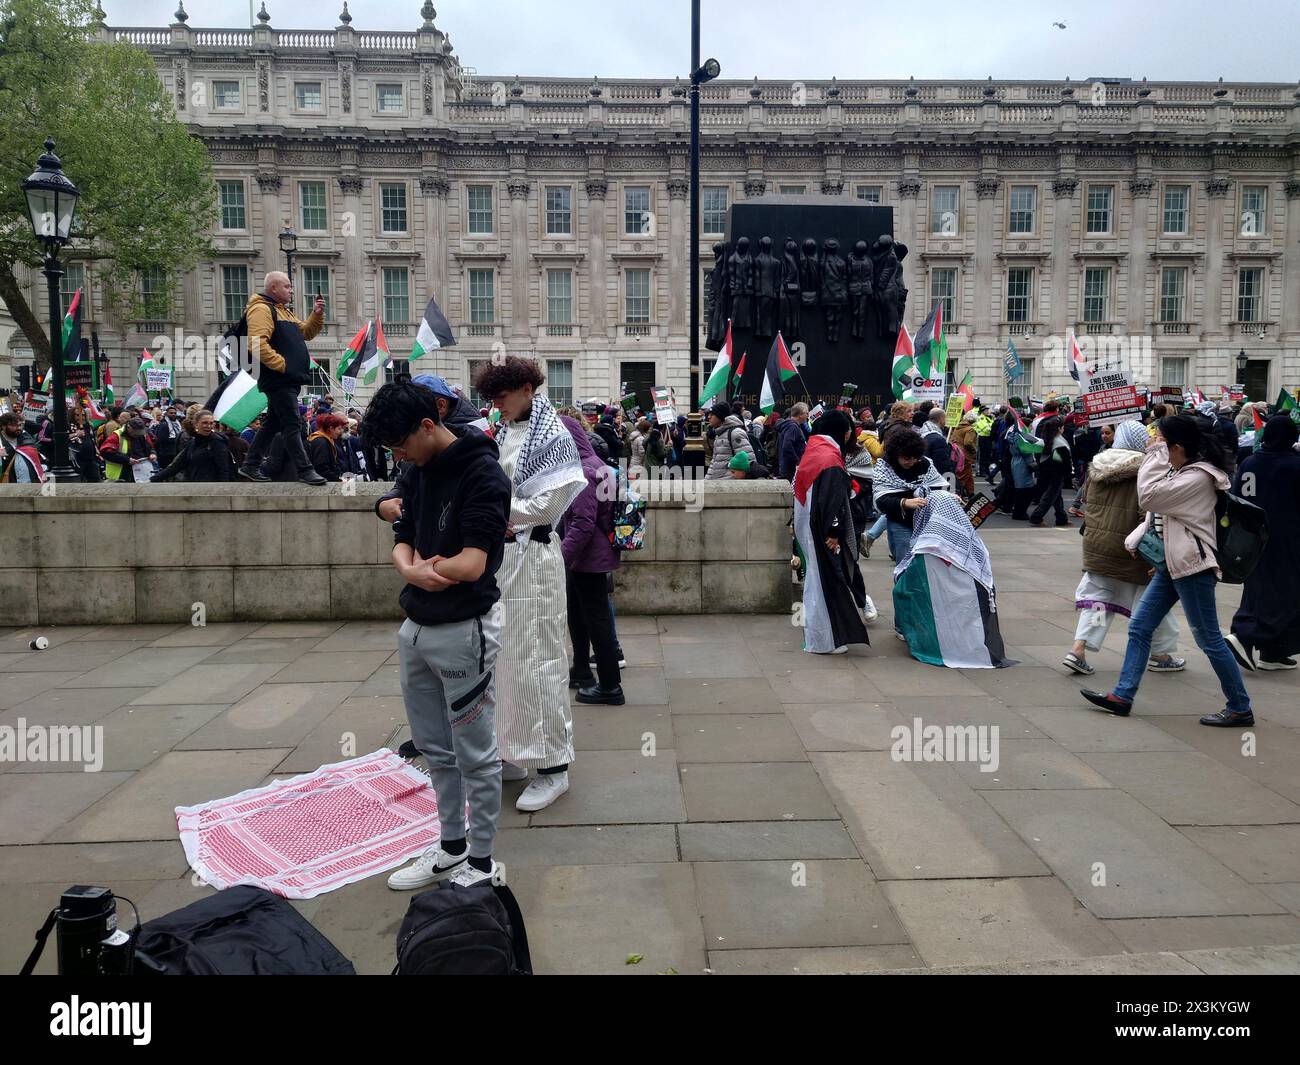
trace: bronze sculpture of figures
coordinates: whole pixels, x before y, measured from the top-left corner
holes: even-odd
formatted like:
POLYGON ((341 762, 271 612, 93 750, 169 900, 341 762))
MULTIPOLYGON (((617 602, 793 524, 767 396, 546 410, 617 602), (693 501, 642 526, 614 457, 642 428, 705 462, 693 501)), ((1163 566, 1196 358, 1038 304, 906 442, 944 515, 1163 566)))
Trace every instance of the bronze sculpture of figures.
POLYGON ((800 291, 800 264, 798 246, 795 240, 786 238, 782 263, 780 302, 781 320, 781 330, 785 338, 791 341, 799 339, 801 298, 800 291))
POLYGON ((824 241, 821 259, 821 281, 819 297, 824 311, 827 342, 838 343, 842 309, 848 302, 847 275, 847 262, 838 253, 839 243, 834 237, 824 241))
POLYGON ((755 290, 755 264, 748 237, 740 237, 736 244, 736 248, 727 261, 727 289, 731 305, 731 317, 736 330, 750 330, 753 326, 753 306, 755 290))
POLYGON ((720 242, 713 245, 714 265, 710 273, 707 306, 707 323, 706 348, 713 351, 721 351, 725 343, 727 321, 730 316, 730 304, 726 281, 726 245, 720 242))
POLYGON ((873 291, 873 267, 868 254, 868 247, 865 241, 859 240, 854 246, 848 262, 848 289, 851 318, 851 335, 854 340, 861 340, 865 337, 867 314, 873 291))
POLYGON ((903 318, 907 292, 903 282, 901 259, 907 255, 907 246, 896 242, 888 235, 882 235, 875 242, 871 250, 871 256, 874 273, 874 293, 879 321, 879 337, 884 338, 897 335, 903 318))
POLYGON ((777 310, 781 287, 782 263, 772 252, 773 242, 771 236, 763 236, 759 242, 759 251, 756 261, 755 272, 757 295, 757 315, 756 336, 763 337, 775 336, 777 323, 777 310))

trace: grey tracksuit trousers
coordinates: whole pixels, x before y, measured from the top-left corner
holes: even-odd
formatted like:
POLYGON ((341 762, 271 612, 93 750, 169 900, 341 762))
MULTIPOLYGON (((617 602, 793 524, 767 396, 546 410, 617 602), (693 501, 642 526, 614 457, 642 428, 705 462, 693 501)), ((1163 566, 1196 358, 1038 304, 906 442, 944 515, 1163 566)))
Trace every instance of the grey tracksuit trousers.
POLYGON ((438 805, 443 839, 459 839, 465 835, 465 805, 469 803, 468 853, 480 859, 491 855, 498 822, 501 798, 501 764, 496 743, 494 662, 498 652, 502 608, 499 602, 485 616, 437 626, 422 626, 408 618, 399 629, 400 679, 413 742, 425 757, 438 805))

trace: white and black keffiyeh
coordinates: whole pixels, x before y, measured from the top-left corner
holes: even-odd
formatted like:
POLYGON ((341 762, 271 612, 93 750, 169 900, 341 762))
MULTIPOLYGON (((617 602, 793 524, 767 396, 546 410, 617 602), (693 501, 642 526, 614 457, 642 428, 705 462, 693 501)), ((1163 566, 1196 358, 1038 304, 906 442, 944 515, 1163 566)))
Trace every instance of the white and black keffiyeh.
POLYGON ((933 554, 964 571, 992 594, 993 590, 993 576, 988 552, 957 497, 948 491, 936 491, 928 496, 928 504, 914 512, 914 527, 909 551, 896 567, 894 574, 896 580, 908 568, 915 554, 933 554))
POLYGON ((878 506, 882 497, 892 493, 913 494, 922 498, 931 491, 941 491, 950 488, 947 480, 934 467, 932 461, 925 457, 926 469, 916 480, 906 480, 895 471, 888 461, 883 460, 876 463, 872 473, 873 502, 878 506))
POLYGON ((535 394, 526 428, 503 424, 504 433, 526 432, 514 469, 513 485, 516 496, 531 497, 570 483, 586 483, 579 453, 571 435, 560 420, 552 405, 544 395, 535 394))

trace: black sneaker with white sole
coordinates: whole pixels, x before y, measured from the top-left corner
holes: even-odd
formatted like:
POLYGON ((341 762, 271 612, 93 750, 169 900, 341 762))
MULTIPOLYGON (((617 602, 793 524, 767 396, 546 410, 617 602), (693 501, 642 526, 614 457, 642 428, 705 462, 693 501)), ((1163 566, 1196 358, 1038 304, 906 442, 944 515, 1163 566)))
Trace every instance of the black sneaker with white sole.
POLYGON ((1257 669, 1262 671, 1293 670, 1297 668, 1298 664, 1296 659, 1288 657, 1273 661, 1259 657, 1257 664, 1257 669))
POLYGON ((1234 657, 1242 669, 1252 672, 1256 671, 1255 650, 1244 642, 1231 632, 1225 635, 1225 640, 1234 657))

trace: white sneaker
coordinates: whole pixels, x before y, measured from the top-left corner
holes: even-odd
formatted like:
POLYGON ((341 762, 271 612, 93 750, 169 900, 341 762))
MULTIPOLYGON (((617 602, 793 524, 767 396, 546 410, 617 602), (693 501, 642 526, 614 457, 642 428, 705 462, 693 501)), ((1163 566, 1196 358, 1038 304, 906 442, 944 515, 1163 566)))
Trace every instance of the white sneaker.
POLYGON ((460 866, 465 865, 468 857, 468 849, 457 855, 451 855, 442 850, 440 844, 434 844, 406 866, 392 873, 387 882, 389 887, 394 890, 409 890, 421 888, 450 878, 460 866))
POLYGON ((450 882, 460 888, 468 888, 484 882, 492 881, 498 870, 498 864, 493 860, 490 872, 483 872, 466 862, 458 868, 450 878, 450 882))
POLYGON ((525 768, 502 759, 502 782, 516 782, 528 779, 529 775, 529 771, 525 768))
POLYGON ((871 597, 867 596, 865 602, 865 606, 863 612, 864 621, 868 623, 872 622, 878 619, 878 611, 871 597))
POLYGON ((847 645, 841 645, 832 650, 826 651, 813 651, 814 654, 829 655, 835 655, 846 654, 848 650, 847 645))
POLYGON ((516 801, 516 809, 522 812, 537 812, 549 806, 569 790, 568 772, 567 770, 557 773, 536 775, 516 801))

